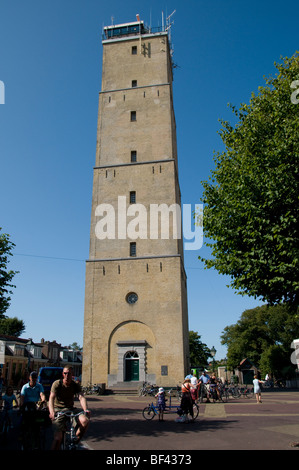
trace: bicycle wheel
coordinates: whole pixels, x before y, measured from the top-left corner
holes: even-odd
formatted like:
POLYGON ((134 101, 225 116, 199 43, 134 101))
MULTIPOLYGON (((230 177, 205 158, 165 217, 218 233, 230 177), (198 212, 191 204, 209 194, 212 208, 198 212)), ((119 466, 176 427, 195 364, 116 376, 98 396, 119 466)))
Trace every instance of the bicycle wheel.
POLYGON ((68 430, 67 429, 64 433, 63 444, 63 450, 67 451, 72 450, 73 450, 73 444, 70 431, 68 430))
POLYGON ((154 411, 153 407, 149 406, 145 408, 144 407, 143 413, 142 411, 143 417, 147 420, 151 420, 153 419, 155 415, 155 411, 154 411))
POLYGON ((198 417, 199 411, 199 407, 195 402, 193 405, 193 420, 194 420, 198 417))
POLYGON ((233 389, 232 392, 232 397, 235 399, 237 399, 241 397, 241 393, 239 389, 233 389))
POLYGON ((228 402, 228 393, 225 389, 224 391, 220 392, 220 400, 223 402, 228 402))

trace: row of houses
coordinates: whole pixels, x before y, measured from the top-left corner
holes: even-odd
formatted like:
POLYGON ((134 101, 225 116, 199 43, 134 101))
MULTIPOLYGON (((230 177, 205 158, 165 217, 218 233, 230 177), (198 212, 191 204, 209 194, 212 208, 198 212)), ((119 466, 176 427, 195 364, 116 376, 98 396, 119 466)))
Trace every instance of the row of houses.
POLYGON ((80 378, 82 371, 82 352, 65 347, 55 341, 46 341, 43 339, 38 343, 33 341, 31 338, 27 339, 0 334, 0 368, 5 384, 9 384, 14 386, 19 387, 28 380, 29 374, 33 370, 38 372, 41 367, 67 366, 72 366, 74 371, 74 375, 80 378))

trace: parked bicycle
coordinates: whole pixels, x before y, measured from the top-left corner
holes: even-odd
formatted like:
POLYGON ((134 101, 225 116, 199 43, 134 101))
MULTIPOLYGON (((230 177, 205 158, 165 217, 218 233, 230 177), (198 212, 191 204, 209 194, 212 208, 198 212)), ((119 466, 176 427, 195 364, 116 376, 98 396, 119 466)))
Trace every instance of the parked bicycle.
POLYGON ((225 387, 222 383, 218 383, 217 385, 217 389, 215 386, 211 386, 210 388, 209 395, 213 402, 219 401, 223 402, 227 402, 228 400, 228 392, 225 387))
POLYGON ((76 413, 70 410, 65 411, 57 412, 55 416, 56 419, 61 416, 65 416, 67 418, 66 425, 66 429, 63 433, 63 437, 61 447, 62 450, 71 450, 73 451, 78 449, 78 439, 76 435, 77 427, 76 418, 80 415, 86 413, 82 410, 76 413))
POLYGON ((261 384, 263 388, 273 388, 274 386, 274 382, 270 379, 267 380, 262 382, 264 383, 261 384))
POLYGON ((253 396, 253 389, 252 387, 248 387, 246 384, 244 387, 240 387, 239 389, 242 397, 248 398, 252 398, 253 396))
POLYGON ((86 386, 81 388, 84 395, 102 395, 104 394, 104 390, 101 386, 100 384, 89 384, 86 386))
POLYGON ((154 396, 156 395, 158 391, 158 387, 155 385, 153 385, 145 381, 142 386, 139 390, 139 396, 148 396, 146 395, 154 396))
POLYGON ((241 397, 241 393, 239 388, 237 386, 233 385, 229 385, 226 389, 227 391, 228 397, 233 397, 231 398, 237 399, 241 397))
POLYGON ((176 398, 180 400, 182 397, 182 390, 181 385, 177 385, 176 387, 170 388, 169 392, 168 392, 171 396, 176 398))

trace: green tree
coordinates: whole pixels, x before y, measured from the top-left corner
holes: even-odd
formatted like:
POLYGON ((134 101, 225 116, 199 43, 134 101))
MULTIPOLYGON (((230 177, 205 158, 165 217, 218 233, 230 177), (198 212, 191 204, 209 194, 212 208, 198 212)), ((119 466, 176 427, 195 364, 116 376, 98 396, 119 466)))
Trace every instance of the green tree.
POLYGON ((202 343, 201 339, 200 341, 201 336, 196 332, 195 332, 191 330, 189 332, 189 341, 190 357, 190 361, 191 367, 201 366, 204 367, 206 366, 208 362, 208 358, 210 357, 210 350, 205 343, 202 343))
POLYGON ((69 348, 73 350, 80 351, 84 350, 83 349, 77 342, 73 342, 73 343, 69 345, 69 348))
MULTIPOLYGON (((0 319, 5 318, 4 314, 8 308, 10 304, 11 299, 10 294, 12 294, 12 290, 15 286, 11 282, 17 271, 8 270, 7 267, 9 261, 7 257, 12 256, 12 251, 15 245, 11 242, 8 234, 0 233, 0 314, 0 319)), ((0 226, 0 232, 1 232, 2 228, 0 226)))
MULTIPOLYGON (((23 331, 24 333, 25 327, 24 322, 16 317, 10 318, 5 315, 5 313, 10 306, 12 290, 15 286, 11 282, 13 278, 18 271, 8 270, 7 266, 9 262, 9 256, 12 256, 12 251, 15 246, 15 244, 11 242, 8 234, 0 233, 0 330, 0 334, 4 334, 14 336, 20 336, 23 331)), ((2 229, 0 226, 0 232, 2 229)))
POLYGON ((264 302, 272 305, 281 302, 287 302, 294 307, 298 306, 298 286, 299 275, 298 242, 299 154, 299 103, 294 98, 294 87, 299 77, 299 57, 297 53, 291 58, 284 58, 281 64, 275 64, 278 71, 275 77, 266 78, 266 86, 260 87, 257 95, 253 94, 249 104, 242 104, 239 110, 232 108, 239 122, 233 127, 229 122, 221 121, 222 126, 220 134, 226 149, 223 153, 218 152, 214 157, 215 167, 208 181, 202 182, 204 189, 202 201, 204 203, 203 226, 204 233, 212 252, 212 259, 200 258, 207 268, 215 268, 218 272, 231 278, 231 286, 241 294, 262 298, 264 302))
POLYGON ((25 330, 25 326, 24 322, 16 317, 8 318, 10 317, 5 317, 0 320, 0 334, 3 334, 13 336, 21 336, 21 335, 25 330))
POLYGON ((267 373, 271 373, 277 377, 288 372, 295 369, 291 364, 290 358, 292 353, 291 346, 292 341, 299 336, 299 314, 290 310, 287 305, 281 305, 269 306, 265 305, 254 309, 245 310, 236 324, 228 326, 224 329, 221 338, 221 342, 227 346, 227 362, 228 368, 233 369, 239 365, 244 358, 249 358, 256 366, 260 368, 263 374, 267 373))

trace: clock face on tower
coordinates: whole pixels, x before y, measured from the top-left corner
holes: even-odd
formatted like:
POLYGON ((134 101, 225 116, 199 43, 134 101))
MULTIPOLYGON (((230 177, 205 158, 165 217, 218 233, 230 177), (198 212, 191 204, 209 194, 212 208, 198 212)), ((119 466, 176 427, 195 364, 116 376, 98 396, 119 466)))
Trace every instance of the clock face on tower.
POLYGON ((129 304, 133 304, 137 302, 138 298, 137 294, 132 292, 130 293, 126 296, 126 299, 129 304))

